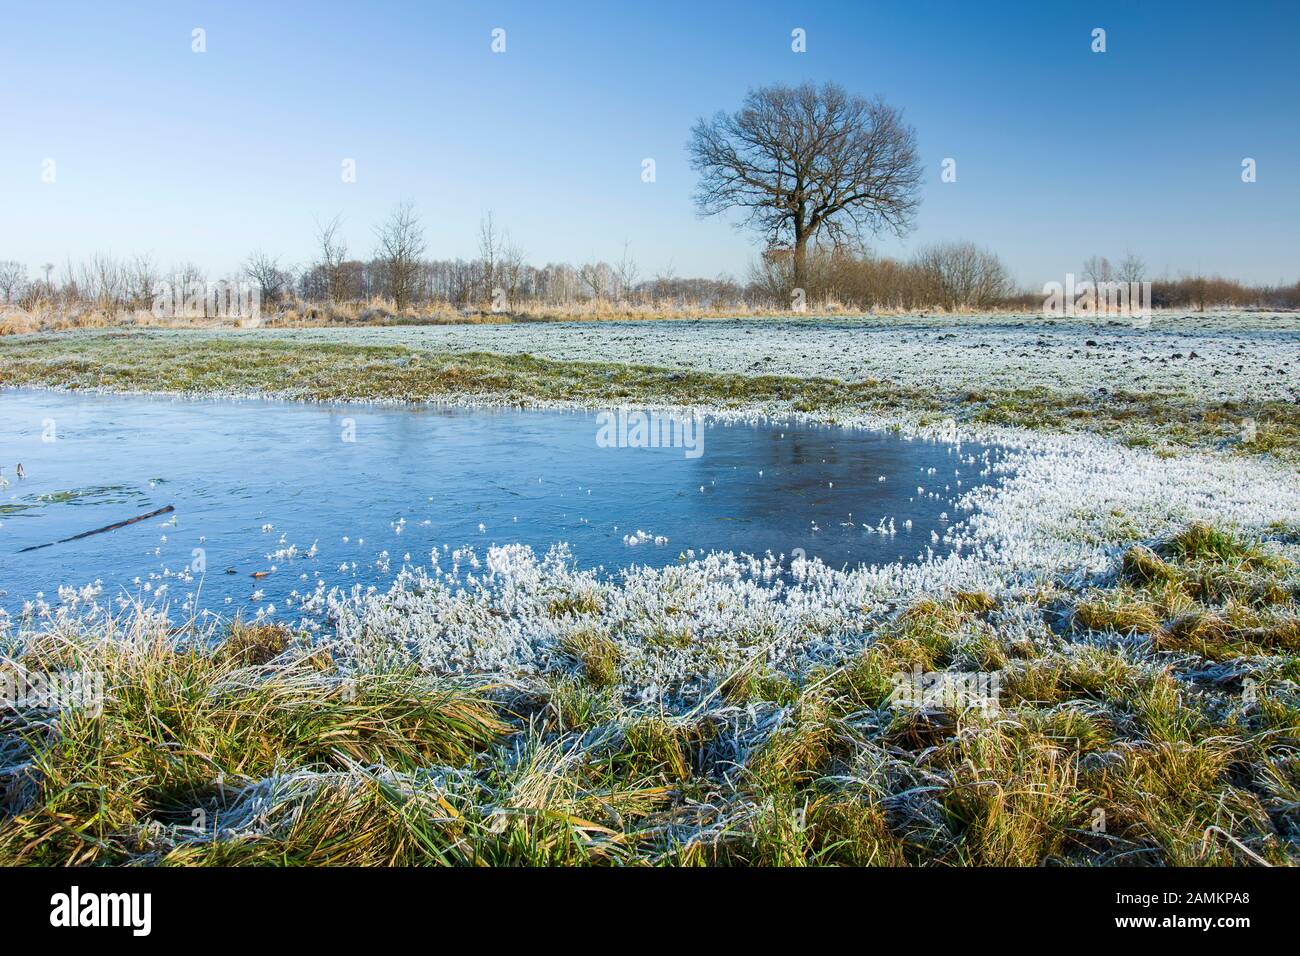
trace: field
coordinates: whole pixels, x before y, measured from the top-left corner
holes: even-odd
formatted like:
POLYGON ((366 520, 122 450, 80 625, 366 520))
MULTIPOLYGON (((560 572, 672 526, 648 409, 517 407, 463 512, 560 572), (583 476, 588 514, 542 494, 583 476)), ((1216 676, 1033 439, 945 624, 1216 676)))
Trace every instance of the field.
POLYGON ((953 554, 924 563, 842 571, 798 561, 784 580, 771 559, 719 554, 603 580, 566 559, 508 547, 469 557, 455 570, 412 567, 388 593, 330 592, 317 599, 330 626, 306 633, 276 625, 194 625, 142 607, 108 615, 92 590, 71 590, 36 614, 3 622, 7 668, 88 670, 105 675, 103 713, 14 711, 5 716, 0 861, 12 863, 463 863, 1099 865, 1287 865, 1300 861, 1300 481, 1300 319, 1252 314, 1156 315, 1149 326, 1022 317, 710 320, 321 329, 81 331, 0 339, 2 385, 366 402, 691 406, 725 418, 790 417, 1014 446, 1002 487, 968 494, 953 554), (912 675, 926 675, 924 700, 899 700, 912 675))

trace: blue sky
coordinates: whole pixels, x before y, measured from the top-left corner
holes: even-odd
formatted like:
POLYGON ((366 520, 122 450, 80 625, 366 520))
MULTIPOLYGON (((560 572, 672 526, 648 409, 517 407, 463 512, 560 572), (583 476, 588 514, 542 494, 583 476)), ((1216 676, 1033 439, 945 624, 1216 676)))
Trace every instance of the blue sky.
POLYGON ((0 256, 36 265, 99 253, 151 252, 161 264, 195 259, 217 275, 259 246, 298 263, 310 258, 313 222, 341 212, 352 254, 370 255, 374 225, 397 201, 414 200, 426 223, 430 257, 473 256, 481 213, 491 210, 533 263, 620 258, 625 240, 645 276, 671 265, 678 275, 744 274, 757 249, 754 236, 694 213, 685 143, 695 118, 738 105, 748 88, 768 83, 830 80, 901 107, 916 129, 927 176, 915 231, 903 242, 881 238, 875 248, 901 254, 929 242, 969 238, 1000 253, 1020 282, 1035 286, 1078 269, 1088 255, 1139 252, 1156 275, 1205 270, 1265 282, 1300 278, 1300 5, 1293 3, 1052 2, 995 4, 919 2, 805 3, 225 3, 6 3, 0 14, 0 256), (1242 158, 1257 160, 1257 182, 1241 182, 1242 158), (791 52, 790 32, 807 31, 807 53, 791 52), (491 53, 491 30, 506 29, 506 52, 491 53), (1106 29, 1107 52, 1090 51, 1094 27, 1106 29), (207 53, 191 52, 193 28, 206 30, 207 53), (957 182, 939 181, 946 156, 957 162, 957 182), (357 160, 357 182, 342 182, 343 159, 357 160), (641 162, 655 158, 657 181, 642 183, 641 162), (40 181, 45 159, 55 160, 56 182, 40 181))

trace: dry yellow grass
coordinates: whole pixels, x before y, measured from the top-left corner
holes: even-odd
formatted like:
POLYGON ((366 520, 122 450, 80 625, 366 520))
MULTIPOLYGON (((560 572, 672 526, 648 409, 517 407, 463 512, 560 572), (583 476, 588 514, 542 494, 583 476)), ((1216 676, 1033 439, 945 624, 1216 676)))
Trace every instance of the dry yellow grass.
MULTIPOLYGON (((334 303, 296 301, 264 309, 256 319, 228 317, 156 317, 149 309, 128 308, 106 311, 89 304, 62 307, 43 300, 26 310, 13 306, 0 307, 0 336, 90 328, 138 327, 142 326, 213 329, 242 327, 297 328, 355 326, 477 324, 506 324, 518 322, 583 322, 754 317, 791 317, 791 310, 779 304, 762 305, 739 302, 716 306, 664 301, 622 301, 602 299, 559 304, 523 302, 497 313, 485 306, 457 306, 449 302, 431 302, 397 308, 391 300, 377 297, 334 303)), ((807 316, 840 316, 861 315, 863 310, 830 298, 808 303, 807 316)), ((914 309, 879 307, 870 310, 875 315, 928 315, 969 314, 938 308, 914 309)), ((981 309, 978 314, 999 313, 1018 314, 1017 309, 981 309)))

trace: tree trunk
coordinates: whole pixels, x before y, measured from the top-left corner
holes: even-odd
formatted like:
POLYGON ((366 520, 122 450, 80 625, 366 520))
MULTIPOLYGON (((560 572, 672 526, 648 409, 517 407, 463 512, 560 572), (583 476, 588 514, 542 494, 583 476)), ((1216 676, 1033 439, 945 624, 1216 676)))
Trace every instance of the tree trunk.
POLYGON ((801 230, 796 230, 796 237, 793 254, 793 288, 806 290, 805 281, 807 236, 803 234, 801 230))

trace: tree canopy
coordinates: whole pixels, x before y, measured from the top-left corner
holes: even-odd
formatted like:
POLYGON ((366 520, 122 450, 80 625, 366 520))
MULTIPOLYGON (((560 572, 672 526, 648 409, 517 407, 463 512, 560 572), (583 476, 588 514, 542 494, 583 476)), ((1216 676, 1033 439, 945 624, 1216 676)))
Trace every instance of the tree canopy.
POLYGON ((910 230, 919 199, 920 167, 914 129, 903 121, 901 112, 880 100, 851 95, 836 84, 773 85, 750 91, 739 111, 696 121, 688 145, 692 168, 701 175, 694 198, 701 215, 715 215, 738 209, 745 213, 739 225, 757 229, 769 245, 786 244, 792 251, 795 286, 801 286, 808 242, 823 237, 837 247, 859 242, 865 235, 889 231, 901 235, 910 230))

